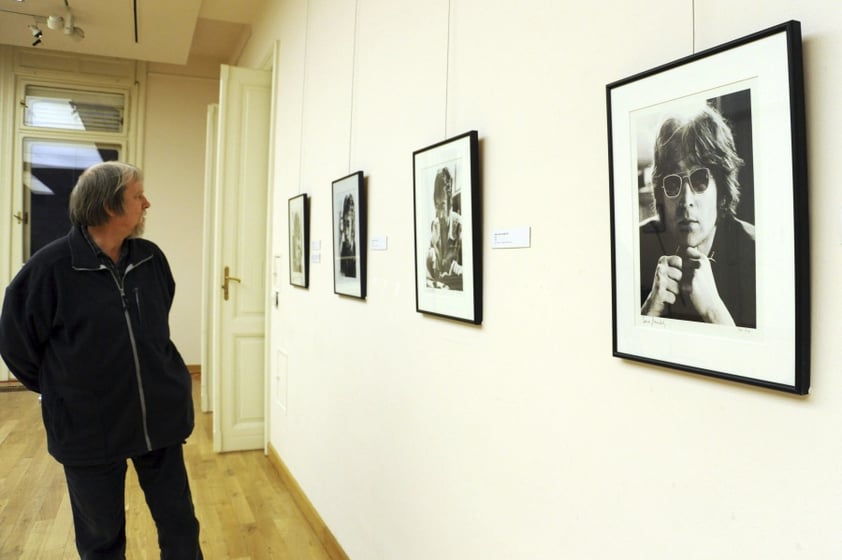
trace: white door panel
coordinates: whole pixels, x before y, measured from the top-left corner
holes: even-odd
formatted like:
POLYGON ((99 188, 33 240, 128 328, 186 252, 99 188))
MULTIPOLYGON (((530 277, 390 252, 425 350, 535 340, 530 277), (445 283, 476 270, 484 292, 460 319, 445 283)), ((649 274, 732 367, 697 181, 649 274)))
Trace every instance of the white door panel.
POLYGON ((211 357, 213 368, 214 449, 218 451, 264 448, 265 413, 264 406, 265 367, 264 361, 266 294, 266 211, 268 187, 268 155, 271 100, 271 72, 224 66, 221 73, 214 207, 213 252, 210 286, 216 286, 216 295, 213 299, 210 331, 214 336, 211 357), (229 270, 228 299, 224 298, 224 270, 229 270))

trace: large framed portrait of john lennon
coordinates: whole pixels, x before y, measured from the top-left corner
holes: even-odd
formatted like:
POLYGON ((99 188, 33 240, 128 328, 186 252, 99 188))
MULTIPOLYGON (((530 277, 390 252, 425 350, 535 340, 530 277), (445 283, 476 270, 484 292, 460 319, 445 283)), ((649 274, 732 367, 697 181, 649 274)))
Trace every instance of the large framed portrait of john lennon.
POLYGON ((334 277, 334 293, 365 299, 366 293, 366 203, 363 171, 358 171, 332 182, 332 186, 334 277))
POLYGON ((289 249, 290 285, 307 288, 309 279, 309 228, 308 195, 304 193, 288 199, 289 249))
POLYGON ((808 393, 810 370, 810 309, 806 150, 801 38, 799 22, 791 21, 607 85, 612 268, 613 356, 797 394, 808 393))
POLYGON ((416 297, 416 310, 420 312, 480 324, 482 320, 482 273, 480 188, 478 154, 478 133, 471 131, 413 152, 416 297))

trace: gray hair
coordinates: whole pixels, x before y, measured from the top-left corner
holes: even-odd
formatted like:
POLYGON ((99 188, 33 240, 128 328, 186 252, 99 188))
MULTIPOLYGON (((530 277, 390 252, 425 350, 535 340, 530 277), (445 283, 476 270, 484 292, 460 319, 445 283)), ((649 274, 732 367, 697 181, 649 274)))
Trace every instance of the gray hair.
POLYGON ((127 163, 113 161, 96 164, 83 171, 70 195, 69 210, 70 222, 76 226, 98 226, 107 223, 110 217, 108 211, 120 215, 124 214, 123 195, 126 186, 133 181, 142 181, 142 173, 140 169, 127 163))

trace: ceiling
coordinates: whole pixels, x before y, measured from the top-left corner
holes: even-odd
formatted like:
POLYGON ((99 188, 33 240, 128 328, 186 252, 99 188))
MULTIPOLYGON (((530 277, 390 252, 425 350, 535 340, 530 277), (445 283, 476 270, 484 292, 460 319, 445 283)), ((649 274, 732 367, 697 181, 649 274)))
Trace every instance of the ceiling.
POLYGON ((234 63, 250 34, 251 24, 267 0, 0 0, 0 44, 23 47, 182 65, 192 57, 210 58, 223 63, 234 63), (65 34, 63 29, 49 29, 45 19, 51 15, 66 17, 69 8, 73 17, 73 24, 84 31, 84 39, 65 34), (42 32, 40 44, 33 47, 33 32, 27 27, 35 22, 42 32))

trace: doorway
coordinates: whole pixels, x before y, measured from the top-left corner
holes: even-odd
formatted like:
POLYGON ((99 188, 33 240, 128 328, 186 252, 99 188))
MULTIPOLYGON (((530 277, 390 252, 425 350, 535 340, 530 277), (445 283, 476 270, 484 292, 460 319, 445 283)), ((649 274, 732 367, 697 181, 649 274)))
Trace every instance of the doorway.
MULTIPOLYGON (((52 241, 67 234, 70 228, 68 205, 70 193, 81 173, 92 164, 131 156, 129 146, 130 116, 127 112, 132 91, 137 91, 137 86, 115 87, 113 82, 107 83, 92 77, 87 81, 80 79, 72 85, 70 80, 44 71, 40 76, 16 75, 15 81, 0 81, 0 98, 9 100, 8 106, 0 109, 0 119, 10 133, 0 138, 0 144, 9 147, 4 158, 9 188, 3 196, 9 212, 0 222, 6 242, 0 245, 1 270, 4 286, 34 253, 52 241)), ((6 367, 0 363, 0 381, 7 381, 12 378, 6 367)))

